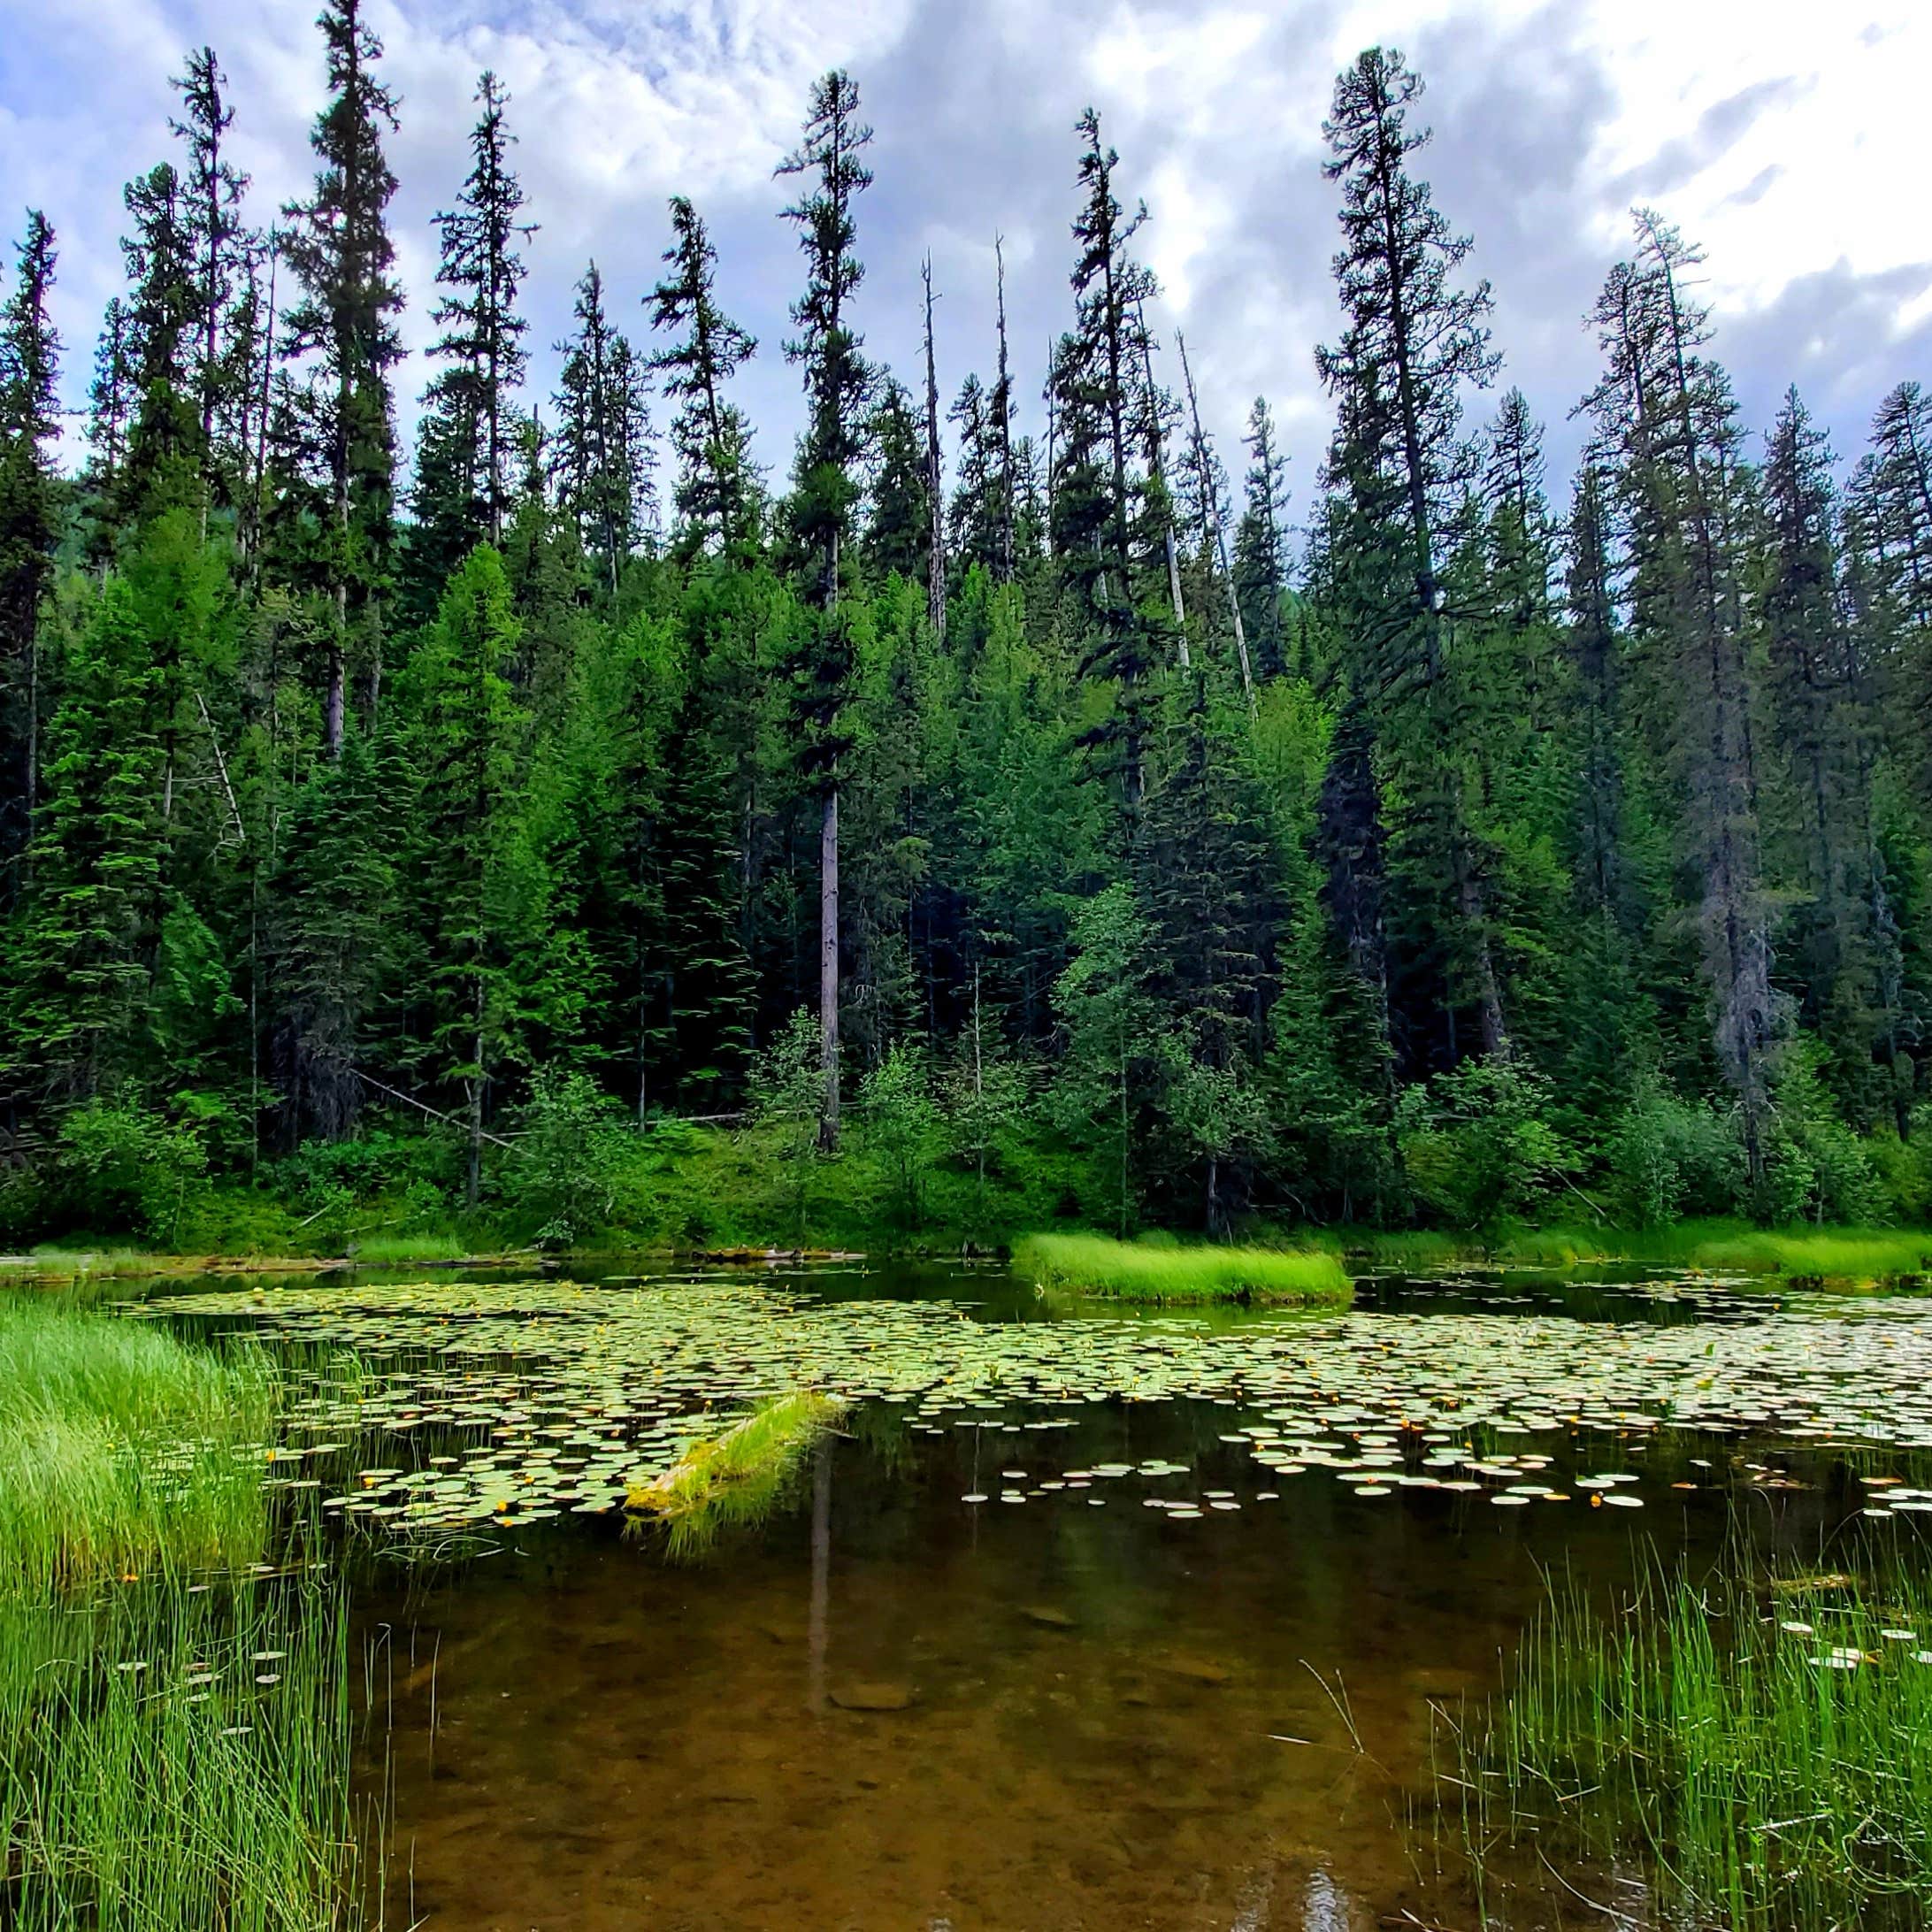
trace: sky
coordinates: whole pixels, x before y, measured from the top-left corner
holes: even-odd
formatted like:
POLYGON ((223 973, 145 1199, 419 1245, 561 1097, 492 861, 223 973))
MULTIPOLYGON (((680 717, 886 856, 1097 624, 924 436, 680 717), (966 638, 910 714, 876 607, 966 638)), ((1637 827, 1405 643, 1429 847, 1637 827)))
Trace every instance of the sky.
MULTIPOLYGON (((1162 283, 1155 328, 1184 332, 1207 426, 1238 478, 1247 407, 1265 393, 1280 421, 1298 510, 1307 508, 1330 421, 1313 351, 1335 335, 1336 188, 1322 178, 1321 126, 1337 70, 1368 43, 1399 47, 1428 83, 1418 113, 1435 136, 1416 163, 1452 224, 1476 239, 1468 270, 1494 285, 1496 343, 1548 432, 1552 479, 1566 474, 1582 433, 1568 411, 1594 380, 1598 352, 1583 319, 1609 266, 1629 249, 1631 204, 1653 204, 1706 250, 1705 298, 1750 429, 1766 428, 1793 381, 1850 460, 1882 394, 1905 377, 1932 378, 1932 234, 1923 194, 1923 73, 1932 66, 1932 5, 1916 0, 366 0, 402 114, 390 159, 402 185, 392 209, 412 356, 397 385, 405 423, 423 384, 435 257, 433 216, 462 182, 478 73, 492 67, 506 84, 528 206, 533 399, 550 394, 575 281, 594 256, 624 328, 648 335, 639 300, 657 275, 669 194, 689 194, 712 228, 721 301, 761 341, 737 393, 759 428, 758 456, 782 479, 802 416, 799 376, 781 354, 803 267, 771 169, 795 141, 812 76, 843 65, 860 84, 877 180, 857 208, 865 279, 855 313, 873 357, 922 382, 920 260, 932 257, 942 399, 993 362, 994 235, 1004 236, 1009 328, 1023 427, 1038 429, 1046 346, 1070 317, 1077 114, 1091 103, 1120 157, 1119 191, 1149 210, 1139 247, 1162 283)), ((306 190, 323 76, 314 0, 0 0, 0 222, 15 236, 37 206, 58 231, 66 402, 81 406, 102 307, 120 285, 121 184, 169 154, 170 78, 190 47, 212 44, 226 71, 257 220, 306 190)))

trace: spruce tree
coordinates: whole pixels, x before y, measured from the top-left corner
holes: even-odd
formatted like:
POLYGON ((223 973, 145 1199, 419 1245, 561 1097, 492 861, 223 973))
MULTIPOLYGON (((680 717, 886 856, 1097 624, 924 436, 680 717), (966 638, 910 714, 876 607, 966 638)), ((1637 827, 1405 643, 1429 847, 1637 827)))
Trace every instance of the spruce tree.
POLYGON ((1244 512, 1237 531, 1233 569, 1234 593, 1241 607, 1260 676, 1276 677, 1287 668, 1281 606, 1289 577, 1287 458, 1279 450, 1273 418, 1265 398, 1255 397, 1244 441, 1252 459, 1244 479, 1244 512))
POLYGON ((301 455, 320 468, 326 500, 318 508, 329 531, 320 573, 334 606, 334 623, 323 651, 323 729, 327 752, 339 756, 343 742, 347 671, 351 651, 361 652, 372 691, 380 678, 382 646, 381 600, 392 564, 395 455, 390 372, 403 356, 395 318, 404 299, 392 275, 395 254, 386 214, 397 184, 383 153, 383 134, 396 129, 395 97, 374 75, 382 44, 363 20, 364 0, 326 0, 318 21, 325 41, 329 100, 310 136, 320 164, 310 199, 285 207, 282 251, 302 288, 302 297, 286 317, 286 354, 313 359, 310 379, 290 428, 299 433, 301 455))
POLYGON ((53 579, 54 553, 59 532, 58 486, 52 448, 60 424, 57 387, 61 345, 49 310, 57 264, 56 236, 42 213, 33 210, 17 249, 17 281, 0 318, 0 909, 12 905, 38 792, 42 678, 40 627, 42 602, 53 579))
POLYGON ((440 295, 431 317, 442 331, 427 352, 441 365, 423 400, 430 420, 414 493, 417 525, 411 546, 427 583, 440 586, 460 559, 479 541, 502 547, 507 510, 513 495, 514 396, 527 370, 527 319, 518 311, 518 295, 527 271, 518 244, 536 232, 533 225, 518 219, 525 197, 508 157, 513 137, 505 125, 506 96, 495 74, 485 71, 475 96, 482 110, 470 139, 472 166, 454 208, 438 213, 440 295))
POLYGON ((238 170, 226 151, 226 138, 234 123, 234 111, 223 94, 227 82, 211 46, 191 52, 185 73, 174 80, 187 119, 171 121, 171 129, 188 149, 186 224, 192 261, 196 342, 194 373, 198 414, 198 443, 203 463, 201 516, 204 532, 210 501, 231 499, 247 448, 221 450, 217 444, 221 418, 238 384, 246 389, 252 372, 249 360, 226 355, 223 334, 249 245, 240 206, 249 178, 238 170))
POLYGON ((669 431, 679 467, 672 503, 695 544, 730 552, 752 543, 756 534, 757 477, 749 456, 749 427, 741 411, 725 399, 724 387, 740 365, 755 352, 756 340, 723 313, 715 298, 716 252, 691 202, 679 195, 670 201, 674 241, 663 257, 671 271, 647 298, 655 331, 683 331, 682 337, 649 356, 648 366, 678 407, 669 431))
POLYGON ((806 290, 791 311, 799 334, 786 344, 786 357, 803 369, 809 421, 798 451, 790 518, 803 558, 806 594, 814 620, 791 665, 801 763, 820 799, 820 1024, 824 1096, 819 1138, 825 1152, 838 1146, 840 1106, 840 765, 847 747, 844 715, 854 664, 849 617, 840 603, 845 544, 856 492, 865 404, 874 378, 849 319, 848 305, 863 276, 856 254, 854 203, 873 178, 859 158, 873 134, 860 119, 858 88, 844 72, 834 70, 816 83, 800 146, 780 163, 776 173, 804 184, 784 217, 794 223, 809 266, 806 290))

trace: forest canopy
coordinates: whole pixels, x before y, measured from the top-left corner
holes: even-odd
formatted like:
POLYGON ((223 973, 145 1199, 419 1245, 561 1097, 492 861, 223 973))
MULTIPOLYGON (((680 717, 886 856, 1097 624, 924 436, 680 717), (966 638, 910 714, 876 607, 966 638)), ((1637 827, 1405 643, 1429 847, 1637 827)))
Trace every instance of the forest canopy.
POLYGON ((701 206, 671 197, 656 284, 618 289, 585 264, 553 395, 533 393, 515 101, 480 76, 468 170, 439 217, 431 373, 410 448, 397 431, 402 290, 389 218, 399 104, 357 0, 326 0, 326 86, 307 195, 266 209, 231 156, 235 105, 211 48, 185 58, 168 152, 125 188, 125 277, 95 343, 83 462, 63 464, 54 227, 26 215, 0 346, 0 1239, 93 1225, 174 1238, 191 1189, 310 1200, 367 1186, 511 1208, 576 1230, 624 1218, 617 1170, 697 1131, 750 1133, 807 1220, 811 1173, 859 1149, 908 1227, 939 1170, 984 1211, 989 1184, 1059 1217, 1224 1232, 1244 1218, 1479 1226, 1547 1211, 1647 1225, 1696 1213, 1870 1221, 1922 1217, 1932 1197, 1924 1045, 1932 936, 1932 398, 1901 379, 1846 469, 1794 388, 1770 425, 1741 418, 1699 292, 1698 244, 1643 208, 1589 318, 1601 376, 1588 395, 1530 398, 1509 384, 1476 247, 1423 177, 1422 81, 1395 50, 1370 48, 1338 76, 1323 134, 1338 227, 1333 340, 1307 345, 1335 412, 1326 448, 1290 451, 1265 399, 1217 442, 1180 331, 1163 334, 1132 176, 1091 108, 1069 125, 1066 321, 1045 369, 1020 370, 1000 305, 977 372, 939 369, 927 264, 924 363, 902 378, 866 354, 865 210, 874 151, 857 80, 836 71, 812 83, 772 195, 799 247, 788 335, 762 343, 727 313, 701 206), (788 474, 761 469, 733 379, 755 355, 794 366, 804 425, 788 474), (1574 478, 1546 476, 1543 423, 1555 410, 1588 432, 1574 478), (1038 383, 1045 435, 1017 426, 1038 383))

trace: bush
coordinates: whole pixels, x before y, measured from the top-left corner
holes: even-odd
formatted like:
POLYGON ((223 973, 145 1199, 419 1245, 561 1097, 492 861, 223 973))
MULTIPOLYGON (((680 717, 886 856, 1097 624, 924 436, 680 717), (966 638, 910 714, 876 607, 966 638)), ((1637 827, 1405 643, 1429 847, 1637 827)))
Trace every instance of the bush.
POLYGON ((1736 1211, 1746 1183, 1744 1149, 1734 1123, 1706 1102, 1686 1102, 1654 1077, 1643 1079, 1636 1096, 1618 1118, 1606 1145, 1609 1175, 1620 1219, 1644 1228, 1668 1227, 1684 1216, 1719 1215, 1736 1211))
POLYGON ((541 1245, 561 1246, 615 1220, 637 1152, 636 1135, 623 1110, 581 1072, 543 1070, 533 1076, 531 1096, 519 1112, 517 1152, 501 1162, 497 1185, 509 1201, 542 1224, 541 1245))
POLYGON ((99 1097, 66 1116, 59 1129, 58 1166, 76 1221, 102 1232, 126 1231, 162 1246, 173 1241, 191 1195, 206 1187, 207 1152, 196 1126, 176 1123, 130 1096, 99 1097))
POLYGON ((1474 1228, 1526 1215, 1576 1163, 1572 1152, 1547 1121, 1552 1095, 1545 1077, 1513 1060, 1473 1059, 1404 1093, 1397 1109, 1397 1140, 1403 1165, 1417 1199, 1456 1226, 1474 1228))
POLYGON ((882 1062, 864 1077, 859 1098, 864 1114, 865 1139, 890 1174, 897 1215, 905 1227, 916 1230, 922 1223, 925 1177, 941 1150, 941 1116, 932 1099, 925 1059, 917 1048, 897 1042, 889 1048, 882 1062))

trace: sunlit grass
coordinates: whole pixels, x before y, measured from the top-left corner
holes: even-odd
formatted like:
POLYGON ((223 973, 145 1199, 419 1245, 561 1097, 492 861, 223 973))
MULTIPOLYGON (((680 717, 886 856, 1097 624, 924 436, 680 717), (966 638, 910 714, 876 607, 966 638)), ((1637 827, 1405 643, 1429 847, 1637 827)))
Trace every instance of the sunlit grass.
POLYGON ((234 1566, 258 1556, 265 1530, 260 1474, 272 1416, 273 1386, 266 1368, 191 1348, 151 1325, 29 1298, 0 1297, 0 1596, 148 1573, 154 1567, 234 1566))
POLYGON ((1576 1852, 1592 1862, 1646 1854, 1688 1922, 1769 1928, 1920 1922, 1932 1904, 1932 1590, 1892 1586, 1880 1601, 1847 1592, 1786 1589, 1761 1598, 1746 1580, 1651 1579, 1612 1617, 1560 1590, 1524 1644, 1512 1688, 1460 1736, 1460 1779, 1449 1807, 1460 1813, 1473 1855, 1499 1836, 1576 1852))
POLYGON ((1039 1234, 1024 1237, 1014 1248, 1014 1266, 1041 1286, 1138 1302, 1192 1303, 1242 1300, 1344 1306, 1353 1298, 1353 1284, 1339 1259, 1332 1253, 1122 1241, 1090 1235, 1039 1234))
POLYGON ((650 1483, 632 1485, 626 1508, 663 1522, 669 1530, 668 1548, 674 1556, 694 1555, 709 1545, 724 1530, 762 1521, 783 1499, 809 1450, 844 1416, 848 1405, 841 1399, 801 1391, 762 1404, 721 1434, 688 1442, 672 1467, 650 1483))
POLYGON ((445 1232, 372 1234, 358 1240, 352 1257, 358 1267, 374 1267, 464 1260, 470 1257, 471 1248, 456 1235, 445 1232))

